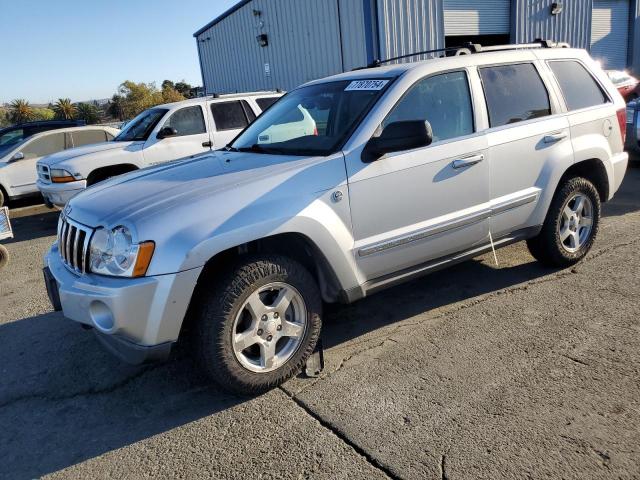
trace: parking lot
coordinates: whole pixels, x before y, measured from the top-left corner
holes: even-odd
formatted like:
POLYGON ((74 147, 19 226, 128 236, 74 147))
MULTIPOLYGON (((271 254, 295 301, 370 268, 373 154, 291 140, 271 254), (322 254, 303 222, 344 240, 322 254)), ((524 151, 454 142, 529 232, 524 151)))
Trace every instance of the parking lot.
POLYGON ((16 240, 6 243, 13 258, 0 277, 0 478, 95 478, 198 477, 221 478, 439 478, 638 478, 640 474, 640 286, 640 168, 631 168, 616 199, 604 207, 604 218, 597 244, 586 260, 569 270, 548 270, 536 264, 522 243, 498 251, 498 267, 489 255, 371 297, 349 306, 330 306, 325 313, 324 341, 327 367, 319 379, 298 378, 262 396, 249 399, 232 397, 208 385, 197 373, 183 347, 168 364, 128 367, 104 351, 92 334, 50 309, 42 279, 41 257, 54 238, 57 214, 41 206, 23 206, 12 211, 16 240))

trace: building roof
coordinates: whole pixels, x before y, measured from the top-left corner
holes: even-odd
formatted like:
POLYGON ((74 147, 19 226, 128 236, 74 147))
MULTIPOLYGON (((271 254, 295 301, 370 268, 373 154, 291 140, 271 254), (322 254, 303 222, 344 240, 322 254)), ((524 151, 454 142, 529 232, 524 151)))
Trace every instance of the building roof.
POLYGON ((193 36, 196 37, 208 29, 221 21, 253 0, 241 0, 233 6, 214 19, 194 33, 193 36))

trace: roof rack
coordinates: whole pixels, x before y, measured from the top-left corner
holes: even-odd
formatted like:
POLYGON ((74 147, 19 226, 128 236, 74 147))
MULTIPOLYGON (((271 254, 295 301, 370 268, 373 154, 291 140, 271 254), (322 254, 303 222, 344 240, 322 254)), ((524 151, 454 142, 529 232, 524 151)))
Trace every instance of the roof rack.
POLYGON ((383 60, 376 59, 364 67, 357 67, 352 70, 357 70, 371 68, 375 68, 387 63, 407 58, 428 54, 454 52, 452 56, 455 56, 488 52, 504 51, 513 50, 539 48, 567 48, 571 47, 568 43, 556 42, 549 40, 536 39, 534 42, 523 44, 513 44, 490 46, 484 47, 480 44, 473 43, 469 42, 461 46, 421 51, 394 57, 383 60))

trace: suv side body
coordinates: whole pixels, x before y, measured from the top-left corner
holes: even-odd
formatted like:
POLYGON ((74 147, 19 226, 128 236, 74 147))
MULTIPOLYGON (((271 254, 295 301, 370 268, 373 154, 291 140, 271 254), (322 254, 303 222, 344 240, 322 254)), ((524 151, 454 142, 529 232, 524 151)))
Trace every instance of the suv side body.
POLYGON ((141 137, 127 140, 117 137, 115 142, 105 145, 93 145, 48 157, 37 164, 40 175, 37 185, 48 205, 61 208, 75 195, 89 186, 106 179, 142 168, 204 153, 223 147, 262 112, 259 102, 282 96, 277 92, 259 92, 198 98, 154 107, 144 112, 125 126, 123 136, 136 120, 149 112, 157 112, 152 128, 141 137), (52 181, 47 172, 54 169, 72 172, 76 178, 67 182, 52 181), (165 128, 176 128, 175 133, 166 136, 160 132, 165 128))
MULTIPOLYGON (((320 307, 312 284, 325 302, 354 301, 381 289, 520 240, 528 240, 533 255, 547 263, 566 266, 581 259, 589 249, 596 234, 600 203, 610 200, 623 180, 629 156, 623 151, 624 102, 611 82, 585 51, 565 48, 544 48, 474 54, 351 72, 316 81, 290 93, 238 137, 232 148, 290 101, 310 87, 338 85, 337 97, 360 83, 381 85, 373 105, 359 117, 341 147, 325 155, 260 154, 262 143, 252 148, 221 151, 105 182, 72 199, 62 217, 58 244, 54 244, 45 261, 67 317, 95 327, 101 338, 123 357, 137 361, 166 355, 179 336, 188 307, 205 338, 217 338, 221 349, 211 353, 207 342, 200 345, 212 377, 236 390, 258 391, 288 379, 306 357, 297 353, 280 369, 242 370, 225 347, 228 325, 250 299, 252 282, 278 290, 288 277, 312 314, 305 325, 304 350, 308 356, 318 336, 320 307), (69 264, 69 238, 81 230, 86 242, 100 229, 128 229, 135 245, 153 240, 155 249, 145 274, 137 278, 112 278, 69 264), (418 147, 388 151, 371 161, 364 154, 372 141, 381 137, 389 125, 417 120, 431 124, 430 141, 418 147), (577 107, 567 89, 566 77, 554 73, 555 62, 571 62, 562 68, 581 68, 592 94, 601 100, 577 107), (566 236, 550 247, 556 227, 566 236), (579 198, 589 203, 590 209, 579 208, 579 198), (244 292, 232 301, 234 287, 244 292)), ((271 315, 276 307, 267 305, 263 321, 277 326, 271 315)), ((270 339, 260 336, 254 343, 266 349, 270 339)))

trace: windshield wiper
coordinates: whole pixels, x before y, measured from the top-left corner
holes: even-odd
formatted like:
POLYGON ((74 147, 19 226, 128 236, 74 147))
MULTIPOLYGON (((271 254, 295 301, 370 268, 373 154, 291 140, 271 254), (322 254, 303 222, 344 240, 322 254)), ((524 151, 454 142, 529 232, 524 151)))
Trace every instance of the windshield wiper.
POLYGON ((232 144, 227 144, 222 150, 229 152, 239 152, 240 150, 232 146, 230 145, 232 144))
POLYGON ((254 144, 250 147, 244 147, 236 148, 236 151, 245 152, 263 153, 268 154, 277 154, 282 153, 278 149, 266 148, 260 144, 254 144))

